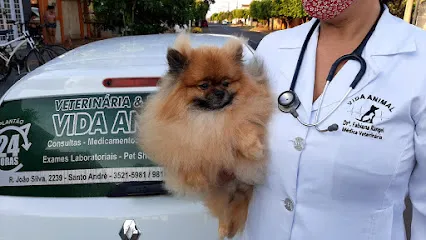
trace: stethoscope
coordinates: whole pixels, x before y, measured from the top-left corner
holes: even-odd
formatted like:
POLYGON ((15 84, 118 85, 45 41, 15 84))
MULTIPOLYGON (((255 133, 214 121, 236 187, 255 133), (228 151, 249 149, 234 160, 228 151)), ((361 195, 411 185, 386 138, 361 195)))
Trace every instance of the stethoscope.
POLYGON ((305 126, 310 127, 314 126, 319 132, 337 131, 339 127, 336 123, 332 124, 325 129, 319 129, 318 125, 324 121, 333 113, 334 113, 360 81, 365 73, 366 71, 366 62, 361 56, 364 49, 369 39, 373 33, 385 9, 382 3, 381 5, 381 11, 375 23, 357 48, 350 54, 345 55, 336 60, 333 64, 326 79, 326 82, 323 93, 320 97, 320 104, 317 112, 315 116, 315 123, 311 124, 306 123, 301 120, 296 110, 300 106, 300 101, 297 95, 294 91, 297 79, 303 59, 303 57, 309 41, 314 31, 319 23, 319 19, 316 20, 308 33, 301 50, 291 85, 289 90, 280 94, 278 98, 278 108, 283 112, 292 114, 299 122, 305 126), (334 109, 323 119, 319 121, 320 110, 323 103, 324 96, 326 93, 327 89, 335 74, 339 64, 348 60, 354 60, 360 63, 360 69, 345 95, 334 109))

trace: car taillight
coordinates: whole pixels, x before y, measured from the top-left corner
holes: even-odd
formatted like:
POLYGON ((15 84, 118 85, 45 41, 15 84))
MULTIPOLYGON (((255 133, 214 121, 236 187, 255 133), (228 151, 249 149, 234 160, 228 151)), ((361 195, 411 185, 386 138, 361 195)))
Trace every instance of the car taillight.
POLYGON ((122 87, 153 87, 157 86, 157 81, 158 83, 159 78, 150 77, 144 78, 146 77, 142 78, 108 78, 103 80, 103 85, 110 88, 113 87, 113 88, 122 87))

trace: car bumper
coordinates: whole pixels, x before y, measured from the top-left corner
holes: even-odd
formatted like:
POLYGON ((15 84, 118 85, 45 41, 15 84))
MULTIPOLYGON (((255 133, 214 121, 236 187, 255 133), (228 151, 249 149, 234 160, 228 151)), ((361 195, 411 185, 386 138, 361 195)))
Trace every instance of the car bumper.
POLYGON ((66 240, 85 239, 120 240, 119 233, 125 220, 134 220, 138 229, 141 233, 140 240, 148 239, 153 240, 189 240, 193 239, 218 240, 217 229, 217 221, 211 217, 203 205, 198 202, 193 202, 168 196, 111 198, 41 198, 19 197, 0 196, 0 239, 41 239, 45 240, 56 239, 66 240))

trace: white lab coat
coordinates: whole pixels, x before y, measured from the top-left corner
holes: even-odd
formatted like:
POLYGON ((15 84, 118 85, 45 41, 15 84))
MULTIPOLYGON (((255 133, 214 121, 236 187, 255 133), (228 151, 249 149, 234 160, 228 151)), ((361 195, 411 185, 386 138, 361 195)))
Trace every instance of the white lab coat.
MULTIPOLYGON (((412 240, 426 240, 426 32, 391 15, 387 8, 362 54, 367 63, 367 70, 361 81, 335 113, 319 126, 323 129, 336 122, 339 126, 339 131, 322 133, 313 128, 308 128, 302 125, 290 114, 279 112, 277 105, 270 127, 270 141, 271 159, 267 181, 262 185, 257 187, 251 204, 245 230, 239 239, 250 240, 406 240, 403 216, 405 207, 404 199, 409 193, 413 203, 412 240)), ((256 51, 265 62, 275 96, 289 89, 302 44, 314 20, 294 28, 275 32, 268 35, 261 41, 256 51)), ((319 106, 318 100, 312 105, 314 81, 316 48, 318 33, 318 27, 307 48, 295 90, 301 101, 298 113, 303 121, 312 123, 319 106)), ((350 60, 337 74, 329 87, 321 109, 320 120, 335 107, 347 91, 359 69, 359 63, 350 60)))

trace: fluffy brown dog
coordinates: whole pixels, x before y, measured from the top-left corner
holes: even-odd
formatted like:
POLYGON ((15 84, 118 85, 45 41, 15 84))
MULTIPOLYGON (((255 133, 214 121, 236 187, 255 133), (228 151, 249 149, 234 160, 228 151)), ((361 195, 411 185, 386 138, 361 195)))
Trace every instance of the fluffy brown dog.
POLYGON ((219 234, 222 240, 225 237, 231 238, 243 230, 254 185, 263 182, 268 157, 266 137, 267 133, 266 126, 271 116, 273 104, 266 76, 261 63, 257 58, 245 66, 243 62, 243 41, 237 38, 229 40, 222 48, 207 46, 191 48, 188 35, 180 33, 173 48, 169 48, 167 55, 169 70, 159 82, 159 91, 149 97, 145 103, 138 120, 139 140, 140 147, 151 159, 164 168, 165 174, 165 185, 172 193, 197 196, 201 198, 210 211, 219 221, 219 234), (221 184, 219 175, 225 171, 231 173, 236 177, 232 180, 221 184))

